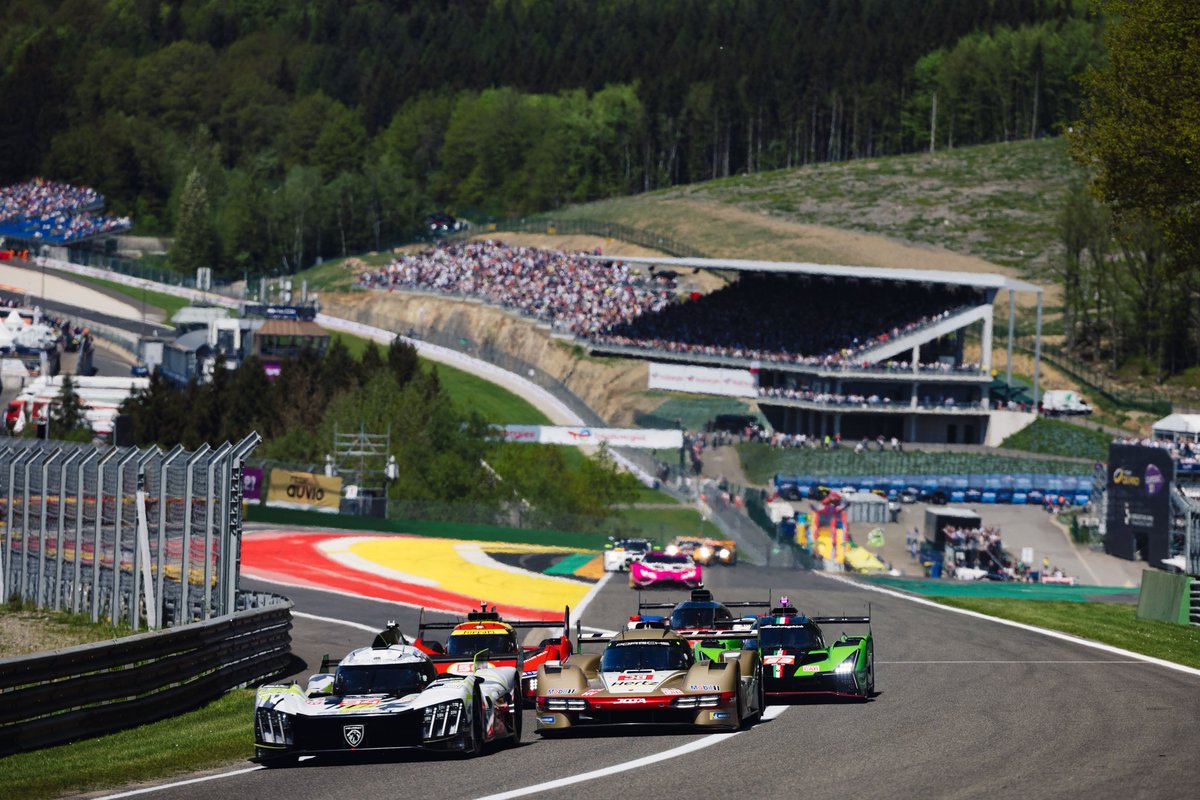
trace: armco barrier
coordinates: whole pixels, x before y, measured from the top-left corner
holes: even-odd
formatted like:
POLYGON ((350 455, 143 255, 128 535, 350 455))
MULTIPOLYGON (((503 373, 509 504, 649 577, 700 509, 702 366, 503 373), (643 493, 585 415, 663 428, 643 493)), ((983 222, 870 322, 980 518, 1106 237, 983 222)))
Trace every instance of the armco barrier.
POLYGON ((1192 578, 1184 574, 1170 573, 1147 569, 1143 571, 1137 610, 1137 618, 1163 621, 1185 625, 1189 624, 1192 578))
POLYGON ((163 719, 209 702, 232 688, 260 682, 282 672, 290 658, 291 601, 273 594, 241 593, 239 605, 256 606, 223 617, 159 632, 140 634, 113 641, 0 660, 0 756, 93 736, 163 719))

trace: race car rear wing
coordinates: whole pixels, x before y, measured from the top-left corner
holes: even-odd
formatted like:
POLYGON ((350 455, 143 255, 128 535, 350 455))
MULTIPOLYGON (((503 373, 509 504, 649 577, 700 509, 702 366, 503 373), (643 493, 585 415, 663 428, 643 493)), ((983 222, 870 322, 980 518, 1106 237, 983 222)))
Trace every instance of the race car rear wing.
MULTIPOLYGON (((753 601, 741 601, 721 602, 722 605, 728 608, 770 608, 772 604, 769 599, 765 602, 753 601)), ((674 609, 679 603, 650 603, 642 602, 640 591, 638 597, 639 615, 642 610, 651 609, 674 609)), ((713 601, 712 591, 705 589, 696 589, 691 592, 689 599, 695 601, 713 601)), ((768 599, 771 593, 768 592, 768 599)))
POLYGON ((867 605, 867 614, 860 616, 843 615, 827 616, 816 616, 810 618, 819 625, 826 624, 863 624, 867 625, 869 630, 871 625, 871 607, 869 602, 867 605))
MULTIPOLYGON (((501 618, 499 614, 492 611, 471 612, 466 620, 460 620, 456 622, 424 622, 425 609, 421 608, 418 626, 418 638, 424 639, 424 630, 452 630, 465 622, 484 620, 501 622, 513 628, 552 628, 557 626, 558 620, 510 620, 501 618)), ((562 620, 563 636, 569 635, 570 627, 570 607, 565 605, 562 620)))

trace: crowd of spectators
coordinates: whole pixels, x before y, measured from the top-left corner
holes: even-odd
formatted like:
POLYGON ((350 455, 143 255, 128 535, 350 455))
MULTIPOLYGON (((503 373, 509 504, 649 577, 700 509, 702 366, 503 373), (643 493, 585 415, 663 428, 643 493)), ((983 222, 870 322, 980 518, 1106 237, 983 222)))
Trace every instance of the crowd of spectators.
POLYGON ((631 270, 626 265, 591 260, 583 253, 571 254, 538 248, 514 246, 490 239, 485 241, 444 243, 418 253, 397 258, 383 268, 359 275, 357 285, 363 288, 419 290, 480 299, 551 324, 585 337, 644 315, 660 311, 672 303, 677 288, 674 278, 646 276, 631 270))
MULTIPOLYGON (((908 406, 908 401, 902 398, 894 400, 888 396, 875 393, 867 395, 852 393, 845 394, 813 390, 804 385, 799 388, 775 387, 759 387, 758 396, 762 398, 796 400, 845 407, 876 408, 888 408, 895 404, 899 406, 908 406)), ((925 408, 978 408, 979 403, 959 400, 949 395, 940 395, 935 398, 928 396, 918 399, 918 406, 925 408)))
MULTIPOLYGON (((946 319, 957 309, 979 305, 985 301, 981 292, 965 287, 919 285, 904 283, 862 283, 851 287, 815 276, 744 273, 737 281, 711 294, 695 297, 613 327, 592 338, 598 343, 697 355, 754 359, 758 361, 830 367, 863 366, 861 355, 876 346, 946 319)), ((941 371, 956 370, 952 365, 921 365, 941 371)))
POLYGON ((104 206, 104 197, 90 187, 41 180, 41 178, 0 188, 0 235, 23 240, 39 240, 51 243, 65 243, 81 240, 102 234, 125 230, 132 226, 129 217, 108 217, 94 213, 104 206))
MULTIPOLYGON (((745 273, 735 282, 708 295, 680 292, 673 273, 641 273, 620 262, 595 261, 582 252, 573 254, 488 241, 447 243, 395 259, 383 268, 361 274, 356 281, 359 288, 416 290, 480 299, 552 324, 598 344, 688 354, 872 371, 910 372, 913 366, 905 360, 872 364, 859 357, 871 348, 944 319, 957 309, 975 306, 985 300, 979 291, 963 287, 862 283, 851 288, 812 276, 745 273)), ((980 365, 933 362, 918 364, 918 371, 929 373, 978 373, 980 365)))

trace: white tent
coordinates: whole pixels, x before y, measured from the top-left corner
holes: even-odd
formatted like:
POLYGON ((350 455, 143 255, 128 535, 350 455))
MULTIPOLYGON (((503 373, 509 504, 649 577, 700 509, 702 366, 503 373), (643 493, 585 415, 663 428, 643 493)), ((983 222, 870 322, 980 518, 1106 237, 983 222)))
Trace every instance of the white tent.
POLYGON ((1192 414, 1172 414, 1152 424, 1154 438, 1177 441, 1183 439, 1194 441, 1200 438, 1200 415, 1192 414))
POLYGON ((22 328, 26 325, 25 320, 20 315, 16 309, 13 309, 5 320, 4 325, 11 330, 22 328))
POLYGON ((14 337, 6 325, 0 325, 0 348, 11 348, 14 343, 14 337))

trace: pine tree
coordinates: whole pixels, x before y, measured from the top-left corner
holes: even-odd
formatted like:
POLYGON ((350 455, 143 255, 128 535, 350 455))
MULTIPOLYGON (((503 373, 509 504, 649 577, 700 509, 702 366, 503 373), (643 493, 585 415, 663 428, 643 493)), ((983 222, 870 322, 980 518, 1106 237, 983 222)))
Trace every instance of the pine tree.
POLYGON ((52 432, 56 438, 66 438, 82 428, 88 427, 82 403, 75 389, 71 375, 67 374, 63 376, 59 405, 55 406, 51 415, 52 432))
POLYGON ((187 178, 181 195, 176 220, 174 243, 170 253, 171 262, 178 272, 193 275, 199 267, 217 267, 218 241, 212 213, 203 179, 198 169, 193 168, 187 178))

